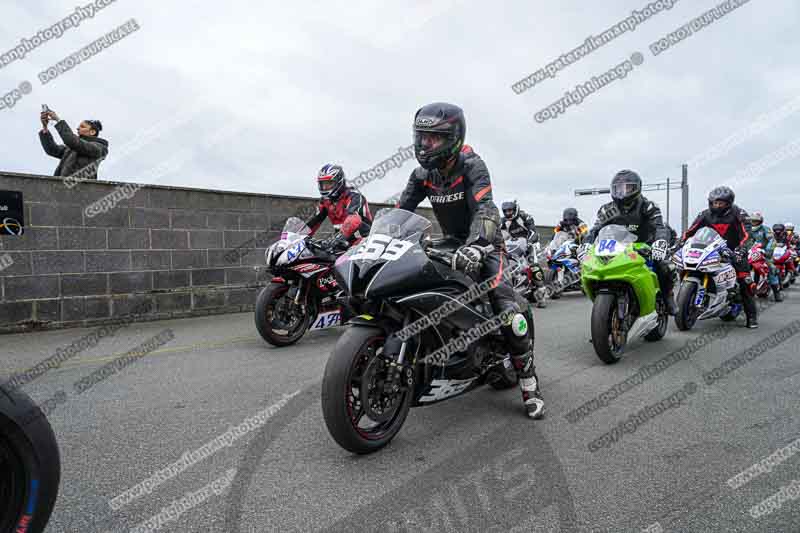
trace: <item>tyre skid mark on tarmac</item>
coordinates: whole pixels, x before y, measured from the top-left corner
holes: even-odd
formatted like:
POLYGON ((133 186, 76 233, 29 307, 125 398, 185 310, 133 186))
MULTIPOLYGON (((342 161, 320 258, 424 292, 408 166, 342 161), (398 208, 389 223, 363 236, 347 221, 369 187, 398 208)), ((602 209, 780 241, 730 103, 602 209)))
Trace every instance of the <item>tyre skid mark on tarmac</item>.
POLYGON ((359 506, 323 531, 385 530, 390 532, 403 531, 465 531, 471 524, 482 523, 484 531, 505 531, 537 517, 557 515, 558 532, 578 531, 578 523, 573 498, 560 462, 537 423, 526 419, 515 408, 506 416, 512 420, 501 428, 502 434, 494 432, 417 474, 375 500, 359 506))
POLYGON ((260 429, 257 435, 249 442, 237 468, 237 472, 229 490, 226 502, 225 519, 225 531, 231 533, 241 533, 241 519, 246 495, 256 473, 258 467, 269 448, 287 426, 297 418, 306 408, 319 399, 319 389, 322 382, 318 382, 305 388, 293 398, 260 429))
MULTIPOLYGON (((396 503, 402 502, 404 497, 416 507, 421 505, 418 497, 420 485, 426 485, 432 497, 440 487, 451 490, 453 485, 470 485, 479 500, 485 503, 499 495, 514 493, 514 500, 494 502, 503 506, 492 506, 502 509, 497 518, 515 519, 508 527, 530 518, 530 514, 549 513, 553 508, 557 509, 560 532, 577 531, 578 525, 574 504, 561 463, 540 429, 514 409, 509 416, 515 419, 506 426, 501 440, 494 431, 475 443, 403 482, 401 486, 382 495, 377 500, 356 509, 325 530, 335 531, 347 526, 360 530, 370 529, 367 525, 378 519, 375 526, 387 521, 387 517, 405 510, 396 503), (480 481, 474 478, 484 476, 493 477, 513 486, 500 487, 491 484, 488 491, 479 491, 480 481), (472 465, 465 471, 457 467, 462 464, 472 465), (510 512, 521 505, 524 512, 510 512), (528 485, 520 484, 520 478, 529 481, 528 485), (378 508, 385 509, 386 513, 374 512, 378 508), (484 457, 486 461, 474 461, 484 457), (530 502, 536 501, 535 509, 530 502)), ((247 492, 255 477, 259 465, 272 444, 289 424, 315 401, 319 401, 319 382, 306 388, 267 423, 250 442, 240 462, 226 502, 225 531, 235 533, 243 532, 242 519, 247 492)))

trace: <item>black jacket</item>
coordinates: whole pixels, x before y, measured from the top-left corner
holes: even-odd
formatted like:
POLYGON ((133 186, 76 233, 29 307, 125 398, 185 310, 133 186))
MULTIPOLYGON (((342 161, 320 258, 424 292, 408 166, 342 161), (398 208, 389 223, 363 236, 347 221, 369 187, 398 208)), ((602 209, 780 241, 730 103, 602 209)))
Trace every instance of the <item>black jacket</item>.
POLYGON ((65 121, 63 119, 54 125, 64 144, 60 145, 55 143, 49 131, 39 131, 40 141, 45 152, 52 157, 59 158, 60 162, 53 175, 63 177, 75 175, 82 179, 97 179, 97 168, 99 164, 108 154, 108 142, 104 139, 97 137, 79 136, 71 130, 65 121), (82 173, 80 169, 85 169, 82 173))
POLYGON ((661 212, 658 206, 641 195, 636 204, 628 211, 622 212, 614 202, 609 202, 600 208, 597 215, 597 221, 585 241, 592 244, 600 230, 605 226, 613 224, 626 226, 629 231, 637 235, 637 242, 651 244, 657 240, 670 241, 670 233, 663 222, 661 212))
POLYGON ((668 242, 670 247, 672 247, 676 245, 678 241, 678 238, 676 230, 670 226, 671 225, 665 223, 665 225, 670 235, 670 238, 668 242))
POLYGON ((700 229, 704 227, 711 227, 725 239, 729 248, 733 250, 746 244, 749 238, 749 234, 752 228, 750 221, 749 216, 745 211, 734 204, 724 215, 718 216, 711 213, 708 209, 701 212, 683 236, 684 240, 692 236, 700 229))
POLYGON ((527 239, 529 243, 534 243, 538 241, 539 237, 536 228, 534 218, 523 211, 519 210, 518 215, 512 219, 502 218, 502 229, 509 233, 511 237, 516 238, 522 237, 527 239))
POLYGON ((413 171, 396 207, 413 212, 421 201, 428 198, 444 235, 455 237, 466 244, 476 244, 481 245, 494 244, 499 247, 503 247, 499 211, 492 199, 492 187, 489 173, 484 161, 470 149, 461 152, 449 178, 444 178, 438 170, 429 171, 419 167, 413 171))

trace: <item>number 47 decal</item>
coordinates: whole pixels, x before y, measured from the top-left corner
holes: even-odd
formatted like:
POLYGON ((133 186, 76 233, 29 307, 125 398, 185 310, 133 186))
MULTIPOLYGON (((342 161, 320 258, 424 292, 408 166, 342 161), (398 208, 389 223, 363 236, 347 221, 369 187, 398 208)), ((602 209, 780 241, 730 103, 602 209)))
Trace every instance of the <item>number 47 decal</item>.
POLYGON ((390 261, 396 260, 412 247, 413 243, 404 240, 394 239, 388 236, 379 234, 374 234, 369 237, 350 258, 352 260, 376 260, 380 259, 390 261))

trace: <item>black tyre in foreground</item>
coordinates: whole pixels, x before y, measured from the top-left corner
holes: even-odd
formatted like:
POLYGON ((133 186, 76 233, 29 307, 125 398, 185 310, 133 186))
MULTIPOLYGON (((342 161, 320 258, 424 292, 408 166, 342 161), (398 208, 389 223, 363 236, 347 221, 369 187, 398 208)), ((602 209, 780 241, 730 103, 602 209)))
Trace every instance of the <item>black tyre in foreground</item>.
POLYGON ((0 386, 0 532, 41 533, 48 522, 57 497, 60 480, 60 456, 54 433, 44 414, 27 395, 18 390, 10 391, 0 386))

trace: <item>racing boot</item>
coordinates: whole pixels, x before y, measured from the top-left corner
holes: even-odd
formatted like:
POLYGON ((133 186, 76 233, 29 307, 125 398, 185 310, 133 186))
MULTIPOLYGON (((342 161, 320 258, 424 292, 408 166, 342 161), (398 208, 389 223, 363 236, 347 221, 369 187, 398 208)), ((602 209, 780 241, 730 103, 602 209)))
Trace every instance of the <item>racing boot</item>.
POLYGON ((780 285, 776 284, 772 285, 771 286, 775 302, 781 302, 783 301, 783 297, 781 293, 781 289, 780 285))
POLYGON ((548 292, 546 288, 543 286, 535 289, 536 301, 538 308, 547 308, 547 302, 548 292))
POLYGON ((544 276, 541 266, 535 262, 530 262, 532 277, 532 281, 535 288, 534 292, 537 305, 538 308, 546 308, 547 304, 548 292, 545 287, 544 276))
POLYGON ((746 275, 744 278, 739 280, 740 282, 742 301, 746 316, 746 327, 750 329, 754 329, 758 328, 758 310, 753 295, 754 293, 755 283, 750 275, 746 275))
POLYGON ((670 287, 667 291, 665 296, 665 300, 667 311, 670 316, 674 316, 677 314, 678 310, 675 302, 674 291, 673 287, 670 287))
POLYGON ((544 402, 540 390, 533 360, 533 348, 524 354, 512 356, 512 362, 517 372, 524 405, 528 416, 533 419, 539 419, 543 417, 544 413, 544 402))
POLYGON ((517 312, 511 315, 510 323, 506 323, 501 328, 511 354, 512 362, 517 374, 525 408, 529 418, 538 419, 544 415, 544 403, 538 383, 534 363, 532 316, 531 312, 521 313, 517 312))

